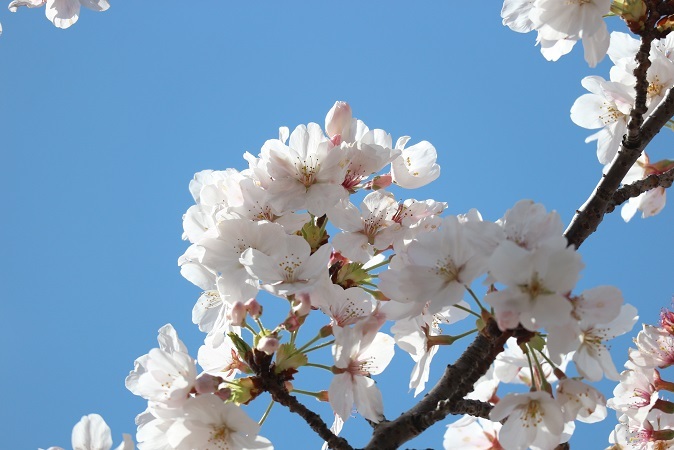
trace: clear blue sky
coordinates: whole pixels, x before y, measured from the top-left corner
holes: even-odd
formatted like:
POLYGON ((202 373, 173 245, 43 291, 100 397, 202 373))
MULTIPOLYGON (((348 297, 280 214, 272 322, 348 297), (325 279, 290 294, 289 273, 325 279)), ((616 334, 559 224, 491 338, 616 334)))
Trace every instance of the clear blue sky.
MULTIPOLYGON (((0 179, 5 215, 0 224, 6 248, 0 267, 0 338, 2 349, 0 420, 4 450, 32 449, 54 445, 69 447, 71 429, 83 414, 99 412, 111 427, 116 445, 124 432, 135 434, 134 418, 146 405, 124 388, 124 379, 138 357, 156 345, 156 330, 170 321, 195 356, 203 336, 191 322, 191 310, 200 290, 181 277, 175 261, 188 245, 181 240, 181 215, 193 203, 187 187, 194 173, 204 169, 244 168, 243 151, 257 152, 266 139, 277 137, 278 126, 320 122, 336 99, 350 101, 356 117, 393 135, 431 141, 438 149, 442 178, 421 190, 395 194, 446 201, 453 215, 477 207, 487 219, 496 220, 519 199, 530 198, 560 212, 566 224, 594 187, 601 172, 593 144, 582 143, 590 132, 574 126, 569 119, 569 108, 583 90, 579 80, 589 74, 609 75, 607 62, 592 70, 585 65, 580 48, 557 63, 546 62, 534 46, 534 35, 519 35, 501 26, 499 2, 244 2, 115 1, 106 13, 83 10, 80 21, 67 31, 54 28, 40 10, 2 11, 0 91, 0 179)), ((640 309, 642 319, 653 322, 672 297, 672 206, 657 217, 626 224, 614 213, 581 248, 586 265, 579 289, 613 283, 640 309)), ((275 407, 261 434, 281 449, 320 447, 320 441, 301 420, 275 407)), ((407 389, 412 360, 398 350, 395 365, 377 379, 385 398, 385 415, 395 417, 414 401, 407 389)), ((574 448, 602 448, 616 421, 612 413, 603 424, 578 427, 574 448)), ((408 446, 440 448, 445 424, 438 424, 408 446)), ((665 131, 651 146, 652 160, 670 157, 674 135, 665 131)), ((367 426, 358 418, 348 421, 345 433, 357 447, 364 445, 367 426)), ((434 359, 433 381, 456 353, 442 352, 434 359)), ((618 367, 624 363, 629 336, 612 345, 618 367)), ((306 400, 330 421, 328 407, 306 400)), ((257 420, 264 402, 249 414, 257 420)), ((609 395, 613 384, 600 384, 609 395)))

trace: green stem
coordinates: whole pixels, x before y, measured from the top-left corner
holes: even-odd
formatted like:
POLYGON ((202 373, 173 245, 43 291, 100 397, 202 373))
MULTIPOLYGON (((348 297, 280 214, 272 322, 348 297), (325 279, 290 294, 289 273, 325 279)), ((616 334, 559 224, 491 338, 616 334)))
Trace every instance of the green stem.
POLYGON ((260 426, 264 423, 268 416, 275 402, 272 399, 268 406, 260 420, 259 419, 258 423, 260 426))
POLYGON ((303 353, 307 354, 308 353, 315 350, 331 345, 335 342, 335 340, 331 340, 331 341, 318 345, 309 349, 303 351, 303 353))
POLYGON ((301 347, 296 350, 293 354, 302 352, 308 347, 317 341, 321 339, 322 339, 322 337, 319 332, 319 334, 317 335, 306 343, 301 347))
POLYGON ((332 367, 330 366, 320 364, 312 363, 306 363, 305 366, 310 367, 314 367, 324 369, 329 371, 332 372, 332 367))
POLYGON ((479 318, 481 318, 480 314, 477 313, 468 308, 465 307, 458 304, 454 304, 453 307, 464 311, 475 316, 479 318))
POLYGON ((539 383, 541 390, 545 390, 547 392, 551 392, 551 387, 546 378, 539 360, 536 355, 536 353, 533 348, 528 343, 527 346, 534 360, 538 374, 539 383))
POLYGON ((265 329, 259 317, 254 319, 260 329, 260 332, 263 333, 264 333, 265 329))
POLYGON ((248 330, 255 336, 257 335, 257 332, 252 328, 250 324, 246 323, 244 323, 244 328, 248 330))
POLYGON ((293 388, 293 393, 297 393, 306 395, 314 397, 320 400, 325 396, 319 392, 315 392, 307 391, 302 390, 293 388))
POLYGON ((464 286, 470 294, 480 308, 482 310, 486 310, 486 309, 481 303, 479 299, 470 287, 464 285, 464 286))

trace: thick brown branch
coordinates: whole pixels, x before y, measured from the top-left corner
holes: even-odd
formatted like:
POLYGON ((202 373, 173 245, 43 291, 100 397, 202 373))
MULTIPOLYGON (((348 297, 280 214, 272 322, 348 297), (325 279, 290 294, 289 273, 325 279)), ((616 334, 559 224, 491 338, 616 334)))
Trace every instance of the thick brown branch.
POLYGON ((641 195, 641 194, 657 187, 670 188, 674 181, 674 168, 661 174, 654 174, 647 177, 632 184, 623 186, 617 190, 607 205, 606 213, 610 213, 618 206, 625 202, 629 199, 641 195))
POLYGON ((418 403, 409 410, 394 420, 380 423, 376 428, 370 441, 364 449, 369 450, 379 450, 396 449, 403 443, 420 434, 436 422, 445 418, 450 412, 447 405, 457 405, 467 393, 471 391, 475 382, 487 371, 498 354, 503 351, 506 340, 512 335, 513 331, 501 332, 492 318, 483 331, 466 350, 454 365, 448 365, 442 377, 430 392, 418 403))

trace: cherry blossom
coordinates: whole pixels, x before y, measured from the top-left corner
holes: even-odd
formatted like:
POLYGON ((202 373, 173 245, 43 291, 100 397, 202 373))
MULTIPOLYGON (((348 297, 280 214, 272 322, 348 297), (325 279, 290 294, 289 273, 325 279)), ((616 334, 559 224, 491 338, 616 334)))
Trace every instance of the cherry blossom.
POLYGON ((149 353, 138 358, 134 364, 134 370, 130 372, 126 379, 126 386, 131 392, 152 402, 160 403, 159 407, 177 408, 185 403, 196 380, 196 369, 195 362, 187 352, 185 345, 178 337, 174 328, 169 324, 160 329, 158 339, 160 347, 151 349, 149 353))
POLYGON ((105 11, 111 6, 107 0, 15 0, 10 3, 9 8, 10 12, 16 12, 18 7, 25 6, 31 8, 38 7, 46 4, 46 16, 56 27, 65 29, 77 22, 80 12, 80 7, 84 6, 95 11, 105 11))
POLYGON ((391 174, 395 184, 404 188, 412 189, 421 187, 433 181, 439 177, 440 173, 440 166, 436 163, 437 157, 436 149, 429 142, 425 141, 420 142, 410 147, 406 148, 405 147, 410 138, 406 136, 398 139, 395 148, 402 153, 391 163, 391 174))
POLYGON ((334 376, 328 391, 331 406, 337 415, 344 421, 348 419, 354 405, 359 413, 367 419, 377 423, 383 419, 383 402, 381 393, 370 376, 379 374, 384 370, 394 356, 394 342, 393 338, 383 333, 364 333, 364 327, 358 327, 335 329, 335 343, 333 347, 334 366, 333 370, 334 376))
POLYGON ((519 394, 508 394, 495 405, 490 414, 490 420, 496 422, 508 418, 499 433, 499 440, 503 448, 510 450, 524 450, 530 447, 551 450, 559 444, 564 426, 563 414, 560 406, 550 394, 540 391, 519 394))
MULTIPOLYGON (((154 426, 158 430, 164 430, 166 442, 173 450, 190 450, 194 449, 215 450, 226 448, 230 450, 267 449, 271 450, 273 447, 267 439, 258 435, 260 426, 251 419, 237 406, 231 403, 225 403, 215 395, 202 395, 188 399, 182 409, 182 414, 176 417, 157 418, 154 426)), ((139 450, 145 450, 157 448, 149 441, 139 443, 139 450)))
POLYGON ((557 244, 542 245, 532 251, 526 251, 510 241, 503 241, 490 258, 490 273, 495 280, 508 286, 505 290, 490 292, 485 299, 494 307, 500 329, 515 328, 519 322, 526 328, 533 331, 550 324, 562 324, 571 319, 572 305, 566 297, 578 280, 580 271, 583 267, 580 257, 573 249, 564 247, 557 244))
POLYGON ((501 428, 500 423, 479 418, 477 421, 471 421, 468 423, 456 422, 447 426, 443 441, 444 450, 504 450, 500 444, 498 439, 498 435, 501 428))

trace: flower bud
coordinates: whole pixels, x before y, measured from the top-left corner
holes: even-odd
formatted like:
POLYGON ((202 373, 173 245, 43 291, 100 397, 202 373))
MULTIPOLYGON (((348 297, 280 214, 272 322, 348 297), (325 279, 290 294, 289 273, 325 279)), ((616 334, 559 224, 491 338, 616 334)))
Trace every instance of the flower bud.
MULTIPOLYGON (((642 30, 643 30, 648 11, 647 6, 643 0, 613 0, 610 11, 619 16, 626 22, 631 31, 637 33, 642 30)), ((660 20, 657 25, 659 30, 660 20)))
POLYGON ((341 136, 347 132, 350 126, 352 115, 351 108, 348 103, 341 101, 337 101, 326 115, 325 124, 325 128, 329 138, 332 140, 334 145, 339 145, 341 142, 341 136))
POLYGON ((228 315, 230 320, 230 323, 235 326, 241 326, 244 324, 246 316, 246 307, 243 302, 236 302, 232 307, 228 315))
POLYGON ((253 319, 256 319, 262 315, 262 311, 263 309, 261 305, 259 304, 255 298, 252 298, 245 302, 246 309, 250 315, 253 319))
POLYGON ((364 189, 369 190, 376 190, 383 189, 390 186, 393 182, 391 174, 383 174, 385 175, 376 176, 370 181, 364 185, 364 189))
POLYGON ((230 388, 226 387, 224 387, 215 392, 214 395, 218 396, 221 400, 225 401, 229 400, 232 396, 232 392, 230 388))
POLYGON ((256 346, 256 349, 263 352, 268 355, 271 355, 279 348, 280 344, 279 339, 274 336, 262 336, 259 340, 256 346))
POLYGON ((292 314, 290 314, 285 320, 283 323, 283 327, 288 331, 292 332, 298 330, 301 325, 300 321, 296 315, 292 314))
POLYGON ((207 373, 202 373, 196 380, 194 387, 198 394, 206 394, 215 393, 218 389, 223 380, 221 377, 217 377, 207 373))

